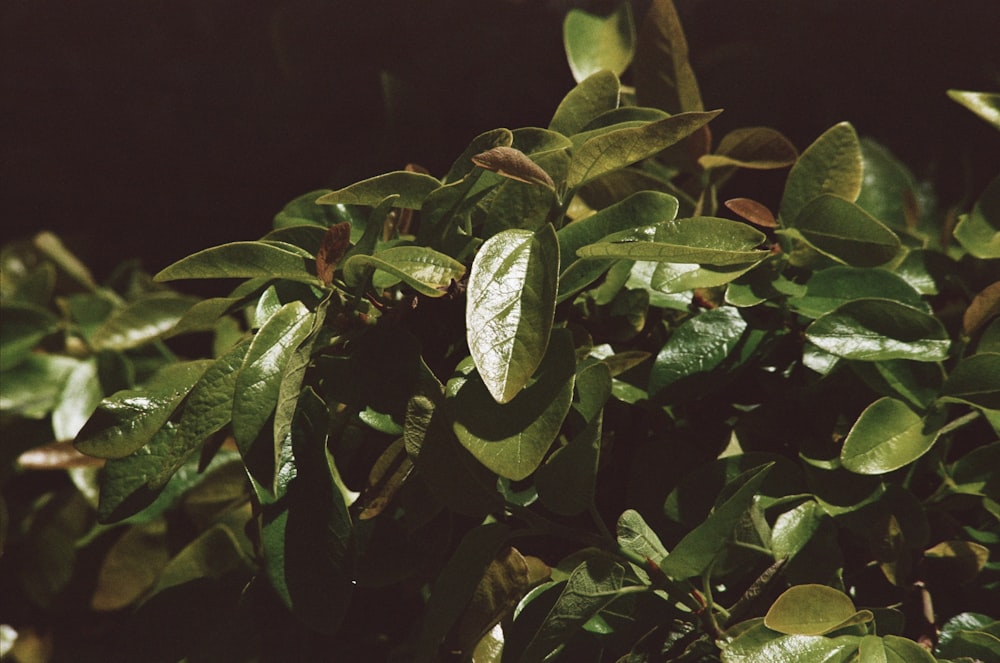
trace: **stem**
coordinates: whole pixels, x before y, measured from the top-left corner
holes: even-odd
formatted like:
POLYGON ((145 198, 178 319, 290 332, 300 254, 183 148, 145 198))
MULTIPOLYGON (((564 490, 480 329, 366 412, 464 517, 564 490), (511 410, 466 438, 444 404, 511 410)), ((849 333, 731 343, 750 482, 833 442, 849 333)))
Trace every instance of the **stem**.
POLYGON ((773 552, 761 546, 750 543, 737 540, 733 540, 732 542, 735 546, 763 554, 772 558, 773 552))
POLYGON ((941 428, 938 432, 938 436, 946 435, 972 422, 981 416, 981 412, 978 410, 974 410, 950 422, 941 428))

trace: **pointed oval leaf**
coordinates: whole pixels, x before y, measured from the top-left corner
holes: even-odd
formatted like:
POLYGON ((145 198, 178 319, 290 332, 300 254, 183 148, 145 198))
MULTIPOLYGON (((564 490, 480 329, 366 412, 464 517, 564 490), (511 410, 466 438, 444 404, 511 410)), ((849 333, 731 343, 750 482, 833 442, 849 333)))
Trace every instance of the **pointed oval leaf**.
POLYGON ((170 331, 199 300, 194 297, 183 296, 173 293, 152 293, 147 296, 129 303, 125 307, 115 310, 112 314, 91 336, 91 342, 97 350, 127 350, 155 340, 170 331))
POLYGON ((636 36, 631 7, 628 3, 622 3, 618 9, 606 17, 595 15, 580 9, 570 9, 563 22, 563 41, 570 68, 576 81, 580 82, 597 72, 607 70, 619 76, 624 73, 631 61, 634 53, 636 36))
POLYGON ((324 235, 316 255, 316 263, 317 273, 321 281, 326 285, 330 285, 333 279, 334 272, 337 266, 346 253, 350 246, 351 225, 347 221, 329 227, 324 235))
MULTIPOLYGON (((456 435, 463 446, 485 466, 500 476, 514 480, 524 479, 536 470, 559 433, 572 402, 575 366, 575 356, 571 334, 565 330, 554 330, 548 349, 533 381, 508 403, 498 404, 475 374, 463 375, 449 382, 448 412, 456 435)), ((471 364, 467 366, 460 365, 460 369, 471 369, 471 364)))
POLYGON ((823 194, 832 194, 853 202, 859 194, 863 178, 863 159, 859 139, 853 127, 849 123, 843 122, 829 129, 818 138, 801 154, 788 175, 779 211, 782 225, 791 227, 804 207, 814 198, 823 194))
POLYGON ((683 111, 702 111, 703 107, 699 89, 688 55, 688 47, 681 23, 672 0, 654 0, 642 22, 638 37, 634 66, 637 98, 641 105, 655 107, 674 114, 683 111))
POLYGON ((254 338, 244 358, 236 379, 235 392, 241 396, 233 401, 232 424, 234 436, 243 451, 252 442, 275 408, 282 379, 289 361, 300 343, 304 340, 311 330, 314 314, 301 302, 296 301, 285 305, 265 322, 254 338))
POLYGON ((783 134, 773 129, 765 127, 750 127, 734 130, 724 136, 713 154, 707 154, 699 157, 698 162, 705 169, 724 167, 738 167, 761 170, 783 168, 793 165, 798 157, 797 149, 783 134))
POLYGON ((1000 93, 980 92, 951 89, 947 91, 949 97, 967 108, 988 122, 996 128, 1000 130, 1000 93))
POLYGON ((174 263, 155 275, 154 280, 159 282, 186 279, 240 278, 281 278, 309 283, 316 281, 314 260, 310 257, 270 243, 249 241, 231 243, 203 250, 174 263))
POLYGON ((814 344, 826 352, 844 358, 871 361, 891 359, 910 359, 918 361, 940 361, 947 358, 951 343, 947 331, 937 318, 919 309, 892 300, 871 298, 850 301, 816 319, 806 330, 806 337, 814 344))
POLYGON ((761 203, 748 198, 736 198, 727 200, 723 203, 726 207, 743 218, 760 227, 773 228, 777 228, 777 223, 771 210, 761 203))
POLYGON ((161 370, 141 388, 119 391, 103 400, 94 414, 80 432, 75 443, 78 450, 88 455, 104 458, 122 458, 143 447, 163 427, 183 398, 193 387, 212 363, 206 360, 170 365, 161 370))
POLYGON ((648 390, 651 395, 655 395, 667 387, 688 378, 712 372, 728 357, 744 334, 747 324, 735 307, 720 307, 700 314, 685 322, 676 329, 658 353, 650 374, 648 390))
POLYGON ((762 260, 769 255, 769 251, 755 249, 767 239, 764 234, 746 224, 714 217, 694 217, 660 223, 614 234, 604 238, 602 242, 584 246, 577 250, 577 255, 582 258, 595 259, 624 259, 722 266, 747 265, 762 260))
POLYGON ((991 181, 983 192, 970 213, 961 218, 954 231, 954 236, 971 255, 981 259, 991 259, 1000 258, 1000 175, 991 181))
POLYGON ((764 625, 771 629, 787 635, 822 635, 835 629, 853 617, 857 611, 850 597, 838 590, 824 585, 814 584, 792 586, 777 598, 771 606, 764 618, 764 625))
POLYGON ((1000 410, 1000 353, 980 353, 965 358, 953 369, 941 389, 941 395, 944 399, 968 403, 981 408, 1000 410))
POLYGON ((498 146, 474 155, 470 158, 475 165, 499 174, 505 177, 529 184, 541 184, 553 189, 555 185, 549 174, 520 150, 513 147, 498 146))
POLYGON ((441 187, 441 182, 432 176, 417 172, 404 170, 395 171, 370 178, 326 194, 316 200, 317 204, 335 204, 375 206, 390 195, 399 194, 394 204, 399 207, 411 209, 420 209, 425 198, 432 192, 441 187))
POLYGON ((806 204, 794 221, 795 228, 810 245, 822 253, 840 262, 858 267, 875 267, 885 264, 898 256, 902 248, 899 237, 890 229, 855 204, 836 196, 825 194, 815 198, 806 204))
POLYGON ((967 336, 971 336, 993 318, 1000 315, 1000 281, 997 281, 985 288, 975 296, 963 316, 963 330, 967 336))
POLYGON ((347 259, 343 265, 344 278, 348 285, 357 286, 363 282, 369 272, 376 269, 391 275, 395 278, 385 280, 384 285, 388 286, 401 280, 421 294, 431 297, 442 297, 453 282, 460 280, 465 273, 465 266, 449 256, 427 247, 409 246, 397 246, 380 251, 373 255, 355 255, 347 259))
POLYGON ((845 266, 834 266, 814 273, 807 282, 804 294, 789 298, 789 304, 792 309, 801 314, 815 319, 850 301, 869 298, 877 298, 891 300, 922 310, 926 308, 920 293, 901 277, 892 272, 879 269, 868 269, 845 266))
POLYGON ((658 565, 666 557, 667 551, 657 535, 637 511, 630 509, 622 513, 617 523, 616 534, 618 545, 624 550, 650 560, 658 565))
POLYGON ((883 474, 905 466, 920 457, 932 447, 938 436, 938 429, 931 426, 903 402, 890 397, 883 397, 870 405, 861 413, 844 442, 840 455, 842 467, 859 474, 883 474))
POLYGON ((484 383, 498 403, 507 403, 525 386, 544 356, 553 322, 559 266, 559 248, 555 232, 550 224, 537 233, 514 229, 501 232, 489 239, 480 249, 473 263, 468 283, 466 316, 467 338, 471 354, 484 383))
POLYGON ((707 124, 722 111, 717 110, 708 112, 686 112, 640 126, 620 129, 594 136, 585 142, 573 152, 567 177, 567 186, 574 188, 603 175, 650 157, 682 140, 707 124))
POLYGON ((485 132, 476 137, 453 163, 443 181, 446 184, 451 184, 460 180, 473 170, 474 166, 471 160, 472 156, 498 146, 511 146, 513 142, 513 132, 505 127, 485 132))
POLYGON ((617 76, 610 71, 599 71, 589 76, 570 91, 559 104, 548 128, 567 136, 572 136, 581 130, 595 118, 606 112, 619 107, 621 85, 617 76))

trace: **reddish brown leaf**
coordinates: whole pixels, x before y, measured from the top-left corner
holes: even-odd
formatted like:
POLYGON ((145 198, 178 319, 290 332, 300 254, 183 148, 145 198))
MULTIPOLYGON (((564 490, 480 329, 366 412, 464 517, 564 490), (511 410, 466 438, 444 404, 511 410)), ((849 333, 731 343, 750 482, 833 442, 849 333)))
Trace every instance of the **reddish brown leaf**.
POLYGON ((554 182, 546 172, 521 151, 511 147, 499 146, 475 155, 471 159, 475 165, 512 179, 530 184, 542 184, 554 189, 554 182))
POLYGON ((475 591, 471 600, 460 620, 455 626, 448 640, 453 651, 465 652, 473 649, 478 641, 506 616, 510 615, 530 586, 529 575, 541 575, 537 561, 530 563, 516 548, 508 547, 499 553, 487 568, 475 591))
POLYGON ((358 517, 360 521, 373 518, 379 514, 389 505, 396 494, 409 476, 413 468, 413 463, 406 451, 403 438, 400 438, 390 445, 377 460, 369 473, 368 484, 359 501, 363 508, 358 517))
POLYGON ((1000 280, 983 289, 980 293, 975 296, 963 315, 963 327, 965 334, 970 336, 992 318, 1000 313, 1000 280))
POLYGON ((61 441, 40 446, 22 453, 18 458, 18 462, 21 467, 26 469, 43 470, 66 469, 81 467, 102 467, 106 460, 85 455, 78 451, 73 445, 72 441, 61 441))
POLYGON ((768 228, 776 228, 777 224, 773 213, 764 205, 754 200, 747 198, 735 198, 724 202, 725 206, 736 214, 758 226, 768 228))
POLYGON ((323 239, 316 257, 317 274, 324 284, 329 285, 333 279, 333 275, 337 265, 346 253, 350 246, 350 233, 351 227, 349 222, 343 222, 329 227, 323 239))

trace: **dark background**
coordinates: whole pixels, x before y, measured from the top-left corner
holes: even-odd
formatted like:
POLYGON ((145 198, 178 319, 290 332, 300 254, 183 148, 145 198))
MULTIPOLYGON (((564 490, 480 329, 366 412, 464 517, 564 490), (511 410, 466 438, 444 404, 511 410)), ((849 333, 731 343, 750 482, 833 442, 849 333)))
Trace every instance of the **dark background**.
MULTIPOLYGON (((574 85, 562 50, 561 22, 569 5, 611 9, 615 3, 529 0, 263 0, 0 0, 0 240, 8 240, 52 229, 102 278, 125 259, 138 258, 152 272, 190 253, 223 242, 261 237, 284 202, 311 189, 341 186, 415 161, 439 176, 475 135, 493 127, 545 126, 560 98, 574 85), (393 91, 393 110, 383 108, 387 81, 393 91)), ((1000 90, 1000 3, 996 0, 677 0, 706 107, 727 109, 713 125, 716 138, 738 126, 767 125, 783 131, 801 149, 835 122, 850 120, 860 132, 886 144, 922 178, 934 181, 945 206, 975 195, 1000 168, 1000 133, 947 98, 946 89, 1000 90)), ((775 201, 781 190, 733 190, 727 192, 775 201)), ((648 3, 636 1, 637 17, 648 3)))

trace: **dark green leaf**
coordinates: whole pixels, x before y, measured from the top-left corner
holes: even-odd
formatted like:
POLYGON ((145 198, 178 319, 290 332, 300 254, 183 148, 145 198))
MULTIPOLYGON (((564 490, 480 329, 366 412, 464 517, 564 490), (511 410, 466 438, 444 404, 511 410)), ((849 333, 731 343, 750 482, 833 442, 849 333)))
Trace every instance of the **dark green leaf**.
POLYGON ((567 175, 567 185, 572 189, 603 175, 652 156, 689 136, 716 117, 721 111, 705 112, 686 112, 658 121, 635 127, 623 128, 594 136, 574 150, 567 175))
POLYGON ((570 91, 560 103, 548 128, 567 136, 572 136, 581 130, 595 118, 608 111, 618 108, 621 87, 617 76, 609 71, 599 71, 589 76, 570 91))
POLYGON ((954 230, 954 236, 971 255, 981 259, 991 259, 1000 258, 1000 175, 990 183, 982 194, 971 212, 960 219, 954 230))
POLYGON ((535 471, 558 434, 572 401, 575 366, 572 338, 566 330, 555 330, 546 353, 536 375, 514 399, 504 404, 497 404, 477 374, 471 374, 471 362, 459 366, 460 375, 448 383, 449 413, 455 433, 463 445, 484 465, 501 476, 514 480, 523 479, 535 471))
POLYGON ((721 307, 702 313, 687 321, 677 328, 657 355, 650 374, 648 392, 653 395, 674 384, 695 376, 711 373, 726 359, 740 341, 747 327, 738 310, 732 307, 721 307))
POLYGON ((325 194, 316 200, 317 204, 325 205, 330 204, 363 205, 376 206, 387 197, 396 194, 400 195, 393 203, 400 208, 420 209, 423 202, 429 194, 441 186, 441 182, 429 175, 411 171, 394 171, 358 182, 336 191, 325 194))
POLYGON ((863 360, 911 359, 918 361, 940 361, 947 358, 951 343, 946 330, 935 317, 919 309, 890 300, 869 298, 851 301, 818 318, 806 329, 806 338, 825 351, 844 358, 863 360))
POLYGON ((964 359, 953 369, 941 389, 941 396, 947 399, 971 404, 983 408, 1000 410, 1000 353, 980 353, 964 359))
POLYGON ((909 306, 927 310, 927 306, 922 299, 921 294, 906 281, 894 273, 879 269, 866 269, 844 266, 834 266, 814 273, 806 284, 806 289, 803 295, 790 297, 788 305, 800 314, 813 318, 817 318, 852 300, 874 298, 893 300, 909 306))
POLYGON ((737 523, 751 503, 760 486, 773 464, 771 463, 744 472, 732 483, 739 486, 731 496, 714 510, 703 523, 687 534, 661 562, 660 568, 669 577, 679 580, 703 574, 713 563, 720 552, 725 548, 732 537, 737 523))
POLYGON ((884 397, 874 402, 861 413, 844 442, 840 456, 843 467, 858 474, 884 474, 911 463, 929 450, 938 437, 938 429, 914 412, 904 402, 888 397, 884 397))
POLYGON ((570 9, 563 22, 563 41, 570 68, 577 82, 581 82, 597 72, 608 70, 620 77, 631 63, 635 48, 635 28, 632 17, 631 6, 627 3, 622 3, 618 9, 606 17, 595 15, 579 9, 570 9))
POLYGON ((154 281, 165 281, 191 279, 236 278, 280 278, 310 283, 319 283, 314 273, 315 266, 313 257, 278 245, 261 242, 235 242, 203 250, 170 265, 155 276, 154 281))
POLYGON ((129 455, 147 444, 164 425, 185 396, 197 382, 212 363, 209 359, 166 366, 141 388, 120 391, 103 400, 97 410, 80 432, 75 442, 77 449, 86 454, 103 458, 121 458, 129 455))
POLYGON ((357 224, 362 218, 358 209, 344 205, 317 205, 317 199, 326 194, 330 193, 330 189, 319 189, 299 196, 286 204, 283 208, 273 219, 273 228, 278 229, 304 225, 309 225, 324 229, 334 224, 346 221, 351 222, 352 226, 357 224))
POLYGON ((379 251, 373 255, 357 254, 347 259, 343 265, 345 281, 351 286, 358 286, 372 270, 380 270, 393 277, 387 281, 402 281, 421 294, 431 297, 443 297, 452 281, 459 281, 465 273, 465 265, 448 256, 427 247, 409 246, 398 246, 379 251))
POLYGON ((637 99, 641 105, 656 107, 671 113, 703 110, 699 88, 688 58, 688 47, 681 24, 672 0, 654 0, 641 24, 634 63, 637 99))
POLYGON ((555 233, 551 226, 537 233, 521 230, 508 230, 494 236, 482 246, 473 263, 467 291, 466 325, 469 348, 483 382, 497 403, 507 403, 519 393, 534 373, 546 351, 553 322, 559 266, 558 245, 555 233))
POLYGON ((887 148, 866 137, 860 140, 864 162, 863 168, 864 176, 861 190, 856 201, 859 206, 877 219, 896 229, 903 230, 913 228, 918 222, 920 213, 917 183, 911 171, 891 154, 887 148))
POLYGON ((779 215, 783 226, 790 227, 795 223, 801 211, 811 200, 823 194, 832 194, 849 201, 855 201, 860 191, 863 177, 863 160, 860 144, 854 128, 847 122, 836 125, 817 138, 801 155, 789 173, 780 206, 779 215))
POLYGON ((57 355, 33 355, 28 357, 17 366, 4 372, 3 377, 0 381, 0 411, 34 419, 41 419, 47 416, 57 404, 67 379, 72 372, 79 364, 79 360, 57 355))
POLYGON ((154 293, 132 302, 114 312, 91 336, 91 342, 97 350, 125 350, 137 347, 161 337, 178 323, 199 299, 172 293, 154 293))
POLYGON ((809 543, 813 536, 819 529, 821 521, 825 516, 815 501, 809 500, 778 516, 771 531, 771 550, 776 560, 793 557, 809 543))
POLYGON ((787 167, 795 163, 798 153, 794 146, 778 131, 765 127, 752 127, 734 130, 723 137, 714 153, 700 156, 697 162, 705 169, 725 167, 739 167, 753 169, 773 169, 787 167))
POLYGON ((52 413, 52 427, 56 440, 73 440, 99 405, 103 397, 102 386, 98 372, 98 361, 94 356, 78 363, 67 378, 52 413))
POLYGON ((855 204, 834 195, 824 194, 813 199, 804 206, 794 221, 795 232, 815 249, 837 261, 857 267, 874 267, 882 265, 897 257, 903 246, 895 233, 855 204))
POLYGON ((7 371, 29 357, 40 341, 58 329, 58 318, 41 306, 21 304, 12 305, 5 302, 0 313, 0 371, 7 371))
POLYGON ((638 512, 630 509, 623 512, 617 523, 617 542, 621 548, 640 557, 648 559, 658 565, 667 555, 667 551, 656 534, 645 521, 638 512))

